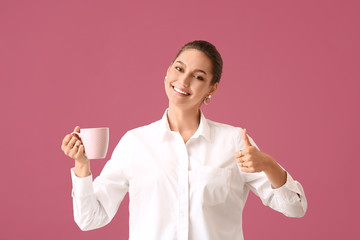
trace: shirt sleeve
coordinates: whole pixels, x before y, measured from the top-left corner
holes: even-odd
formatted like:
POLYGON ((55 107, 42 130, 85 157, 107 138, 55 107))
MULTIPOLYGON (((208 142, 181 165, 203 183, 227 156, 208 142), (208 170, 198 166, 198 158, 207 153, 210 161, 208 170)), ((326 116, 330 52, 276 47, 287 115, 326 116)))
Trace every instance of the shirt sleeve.
MULTIPOLYGON (((275 189, 272 187, 271 183, 264 172, 256 173, 248 173, 240 172, 243 178, 246 186, 255 194, 260 197, 263 204, 270 207, 275 210, 280 212, 289 217, 300 217, 304 216, 307 209, 307 202, 304 191, 300 183, 294 180, 290 174, 286 172, 287 177, 286 182, 283 186, 275 189)), ((241 130, 238 137, 238 141, 240 141, 241 150, 245 147, 241 137, 241 130)), ((258 147, 251 137, 249 135, 249 139, 252 145, 259 149, 258 147)))
POLYGON ((116 213, 121 202, 128 191, 129 187, 129 173, 128 175, 129 167, 130 155, 132 148, 128 133, 126 133, 115 148, 110 160, 105 165, 100 175, 93 181, 92 175, 84 178, 77 177, 73 169, 71 169, 71 175, 73 188, 72 191, 73 203, 74 219, 80 229, 84 231, 99 228, 109 223, 116 213))

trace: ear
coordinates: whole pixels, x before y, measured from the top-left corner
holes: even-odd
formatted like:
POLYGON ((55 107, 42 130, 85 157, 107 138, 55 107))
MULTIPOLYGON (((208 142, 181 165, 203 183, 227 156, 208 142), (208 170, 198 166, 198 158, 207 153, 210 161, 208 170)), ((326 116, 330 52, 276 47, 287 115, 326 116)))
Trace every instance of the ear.
MULTIPOLYGON (((168 68, 165 76, 167 76, 170 70, 172 64, 170 64, 170 66, 168 68)), ((166 82, 166 77, 164 77, 164 82, 166 82)))
POLYGON ((209 94, 212 95, 216 92, 217 89, 219 84, 218 83, 217 81, 215 84, 211 86, 211 90, 209 94))

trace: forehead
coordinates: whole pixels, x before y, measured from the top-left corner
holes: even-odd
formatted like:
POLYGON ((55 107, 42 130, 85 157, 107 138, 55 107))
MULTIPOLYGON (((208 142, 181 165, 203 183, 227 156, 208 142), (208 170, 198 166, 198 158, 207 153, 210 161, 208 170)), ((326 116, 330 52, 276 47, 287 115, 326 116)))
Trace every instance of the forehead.
POLYGON ((186 64, 186 67, 192 69, 200 69, 210 74, 212 69, 212 64, 210 59, 207 55, 200 51, 195 49, 189 49, 185 50, 176 58, 175 62, 176 64, 176 61, 180 61, 186 64))

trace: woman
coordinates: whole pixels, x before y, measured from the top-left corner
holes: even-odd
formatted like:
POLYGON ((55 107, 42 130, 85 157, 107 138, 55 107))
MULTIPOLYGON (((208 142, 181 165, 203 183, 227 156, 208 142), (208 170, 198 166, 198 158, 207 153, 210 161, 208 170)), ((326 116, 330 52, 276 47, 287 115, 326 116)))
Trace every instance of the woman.
MULTIPOLYGON (((215 47, 207 41, 194 41, 184 45, 168 68, 164 83, 166 93, 169 99, 169 105, 160 121, 128 131, 119 142, 100 175, 93 182, 90 170, 90 163, 86 156, 80 139, 72 135, 68 135, 63 139, 62 150, 75 161, 75 166, 72 170, 74 218, 76 222, 83 231, 102 227, 111 221, 126 193, 129 192, 129 213, 130 239, 243 239, 242 226, 242 212, 250 189, 260 197, 264 204, 290 217, 301 217, 305 214, 307 207, 306 199, 300 183, 294 181, 288 173, 280 167, 272 157, 260 151, 253 140, 245 134, 247 130, 207 120, 199 109, 202 103, 209 104, 211 97, 217 90, 222 72, 222 59, 215 47)), ((75 131, 81 129, 76 126, 75 131)))

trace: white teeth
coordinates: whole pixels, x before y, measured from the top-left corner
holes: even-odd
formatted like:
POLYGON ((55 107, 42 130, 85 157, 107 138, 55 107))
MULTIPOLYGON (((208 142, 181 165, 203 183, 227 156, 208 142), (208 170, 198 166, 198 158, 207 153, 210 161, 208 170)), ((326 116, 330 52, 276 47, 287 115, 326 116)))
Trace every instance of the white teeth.
POLYGON ((180 93, 185 95, 189 95, 189 93, 184 92, 180 90, 175 87, 174 86, 174 90, 180 93))

